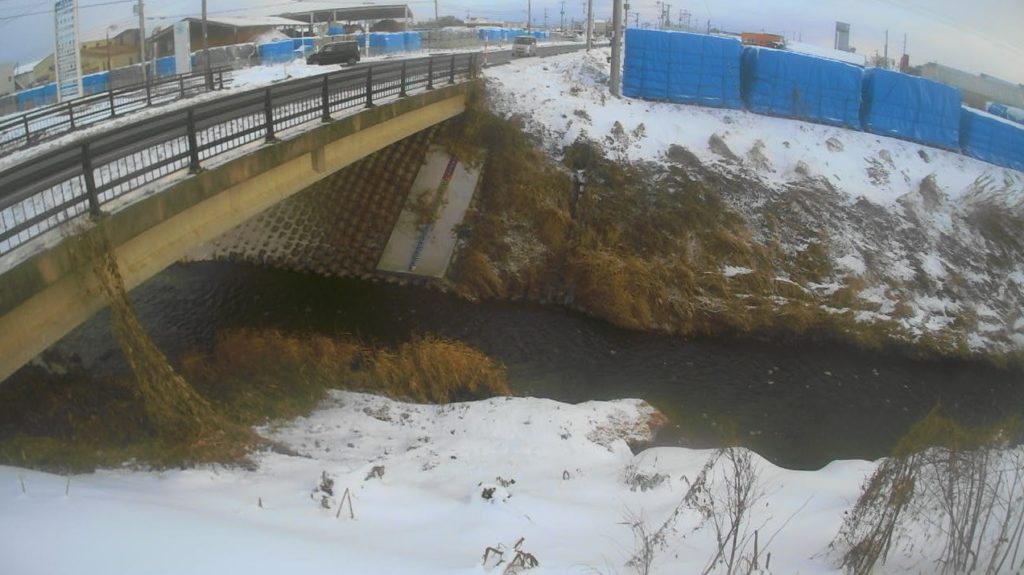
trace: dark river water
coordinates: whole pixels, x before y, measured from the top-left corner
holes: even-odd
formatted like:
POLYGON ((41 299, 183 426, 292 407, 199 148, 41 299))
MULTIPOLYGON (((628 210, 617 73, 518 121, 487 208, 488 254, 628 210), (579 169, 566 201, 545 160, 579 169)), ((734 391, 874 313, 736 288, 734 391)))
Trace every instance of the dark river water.
MULTIPOLYGON (((143 322, 160 347, 172 358, 188 350, 211 348, 218 331, 233 328, 273 328, 327 334, 350 334, 382 344, 398 344, 417 334, 433 334, 464 341, 506 365, 515 393, 572 402, 632 397, 648 399, 672 421, 658 436, 658 444, 703 447, 719 445, 724 436, 735 437, 778 465, 813 470, 834 459, 884 457, 905 430, 937 404, 966 423, 984 423, 1024 412, 1024 375, 975 363, 918 361, 858 351, 836 345, 693 340, 633 332, 556 307, 504 302, 474 303, 420 288, 329 278, 236 264, 204 262, 175 265, 131 292, 143 322)), ((78 353, 97 374, 126 369, 109 327, 109 314, 104 311, 59 343, 61 350, 78 353)))

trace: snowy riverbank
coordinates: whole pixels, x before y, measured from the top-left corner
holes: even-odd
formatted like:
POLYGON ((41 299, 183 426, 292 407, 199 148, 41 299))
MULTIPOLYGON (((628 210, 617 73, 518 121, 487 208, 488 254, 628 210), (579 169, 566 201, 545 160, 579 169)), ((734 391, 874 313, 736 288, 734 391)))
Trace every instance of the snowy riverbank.
MULTIPOLYGON (((334 392, 321 409, 309 417, 261 431, 285 448, 255 456, 256 470, 213 468, 160 472, 117 470, 65 477, 0 466, 0 558, 8 573, 271 573, 292 572, 405 573, 501 573, 504 566, 487 569, 480 564, 485 548, 503 545, 510 560, 516 540, 541 563, 536 573, 628 573, 626 562, 637 549, 626 517, 641 515, 655 528, 672 513, 712 452, 673 448, 648 449, 634 457, 624 441, 649 439, 653 408, 637 400, 567 404, 533 398, 502 398, 443 406, 412 405, 358 393, 334 392), (324 471, 333 479, 332 496, 317 490, 324 471), (350 489, 354 521, 347 503, 338 511, 345 491, 350 489)), ((761 550, 772 552, 772 573, 835 573, 823 553, 874 464, 860 461, 836 462, 817 472, 794 472, 778 468, 754 455, 765 499, 750 523, 761 528, 761 550), (769 535, 783 528, 769 545, 769 535)), ((713 534, 706 529, 684 537, 697 518, 684 516, 654 559, 655 573, 699 573, 714 552, 713 534)))
MULTIPOLYGON (((564 147, 579 141, 595 142, 610 159, 645 166, 653 181, 673 170, 683 170, 691 179, 705 182, 745 221, 755 243, 778 247, 790 262, 811 246, 824 246, 831 270, 818 281, 802 281, 778 269, 761 271, 816 297, 825 313, 849 315, 854 322, 896 325, 908 340, 943 339, 948 347, 978 353, 1019 353, 1024 347, 1024 255, 1015 231, 1024 217, 1024 173, 994 166, 956 153, 867 133, 744 112, 610 97, 607 92, 608 49, 533 60, 486 71, 490 107, 501 116, 518 118, 553 158, 560 158, 564 147)), ((752 270, 730 261, 721 261, 722 276, 732 281, 752 270)))

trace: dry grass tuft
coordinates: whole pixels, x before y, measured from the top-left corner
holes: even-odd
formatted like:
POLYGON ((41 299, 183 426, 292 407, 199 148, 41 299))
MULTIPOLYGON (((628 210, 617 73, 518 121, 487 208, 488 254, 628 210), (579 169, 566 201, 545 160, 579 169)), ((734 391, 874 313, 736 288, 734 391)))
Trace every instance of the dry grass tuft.
POLYGON ((511 395, 504 368, 477 350, 459 342, 428 336, 402 345, 397 351, 381 350, 374 355, 372 367, 367 375, 371 383, 393 397, 431 403, 444 403, 477 399, 500 395, 511 395))

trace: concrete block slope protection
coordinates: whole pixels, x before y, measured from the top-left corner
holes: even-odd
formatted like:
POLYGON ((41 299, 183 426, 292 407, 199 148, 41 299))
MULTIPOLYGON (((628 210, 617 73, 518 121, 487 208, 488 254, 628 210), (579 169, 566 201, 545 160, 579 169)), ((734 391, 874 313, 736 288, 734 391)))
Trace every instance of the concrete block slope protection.
POLYGON ((775 49, 748 46, 744 48, 742 60, 742 89, 743 99, 749 111, 760 114, 786 117, 861 130, 861 109, 863 68, 844 62, 775 49))
POLYGON ((887 70, 872 68, 865 71, 863 88, 862 122, 865 130, 872 133, 913 141, 935 147, 956 151, 960 150, 961 95, 957 89, 925 79, 887 70))
POLYGON ((631 28, 626 33, 623 85, 624 96, 720 108, 741 109, 741 66, 742 46, 737 39, 687 33, 646 30, 631 28))

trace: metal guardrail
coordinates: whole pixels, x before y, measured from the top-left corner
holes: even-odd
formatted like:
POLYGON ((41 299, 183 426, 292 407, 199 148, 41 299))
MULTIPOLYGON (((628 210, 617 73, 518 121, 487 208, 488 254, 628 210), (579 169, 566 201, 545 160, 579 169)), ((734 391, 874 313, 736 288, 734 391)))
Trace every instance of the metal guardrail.
POLYGON ((150 82, 115 88, 96 94, 62 103, 49 105, 0 120, 0 153, 29 147, 91 125, 148 107, 187 98, 204 92, 224 88, 224 73, 232 68, 218 68, 210 71, 209 75, 204 71, 155 79, 150 82))
POLYGON ((117 130, 99 134, 46 153, 0 173, 0 256, 73 218, 86 213, 98 216, 102 206, 162 177, 182 170, 199 171, 205 161, 255 141, 273 141, 278 131, 314 121, 330 122, 335 112, 373 106, 380 99, 405 96, 408 92, 474 78, 479 54, 469 53, 395 61, 298 79, 232 95, 130 124, 117 130))

